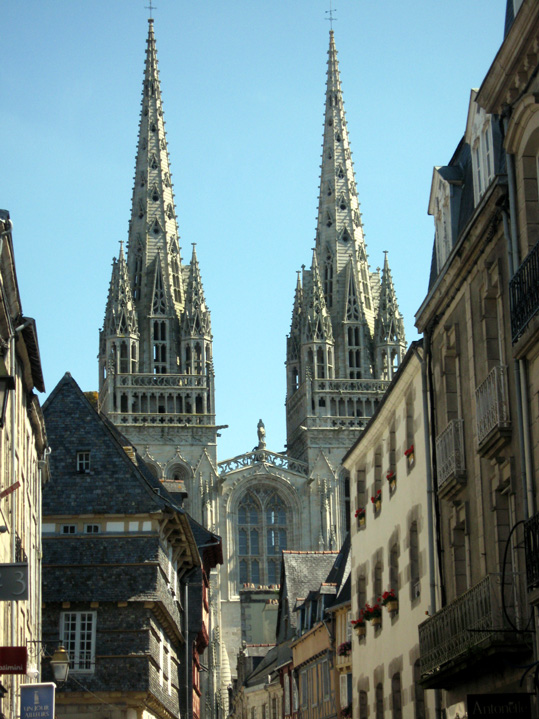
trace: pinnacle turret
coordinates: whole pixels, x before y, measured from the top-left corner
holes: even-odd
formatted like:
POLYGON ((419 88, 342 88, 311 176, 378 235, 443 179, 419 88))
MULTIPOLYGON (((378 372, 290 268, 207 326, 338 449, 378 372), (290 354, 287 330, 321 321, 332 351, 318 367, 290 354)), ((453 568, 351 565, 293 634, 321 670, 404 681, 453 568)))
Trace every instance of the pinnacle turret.
POLYGON ((195 245, 193 243, 192 259, 191 261, 186 293, 185 309, 182 321, 182 334, 185 336, 211 336, 211 325, 209 311, 206 305, 203 288, 195 245))
POLYGON ((386 251, 380 286, 380 292, 378 304, 378 309, 375 326, 375 342, 377 357, 377 364, 381 376, 386 379, 392 377, 406 351, 406 345, 403 318, 399 310, 393 282, 388 260, 388 254, 386 251))
POLYGON ((138 335, 138 325, 125 258, 122 242, 118 259, 114 259, 104 322, 104 328, 108 334, 121 336, 138 335))

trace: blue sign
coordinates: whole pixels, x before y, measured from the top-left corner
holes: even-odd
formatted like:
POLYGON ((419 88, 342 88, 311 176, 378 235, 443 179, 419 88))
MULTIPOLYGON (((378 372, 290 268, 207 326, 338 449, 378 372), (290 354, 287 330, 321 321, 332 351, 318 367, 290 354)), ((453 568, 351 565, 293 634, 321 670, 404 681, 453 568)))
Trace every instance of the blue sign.
POLYGON ((44 683, 40 684, 26 684, 20 686, 20 715, 21 719, 54 719, 55 711, 55 691, 56 685, 53 683, 44 683))

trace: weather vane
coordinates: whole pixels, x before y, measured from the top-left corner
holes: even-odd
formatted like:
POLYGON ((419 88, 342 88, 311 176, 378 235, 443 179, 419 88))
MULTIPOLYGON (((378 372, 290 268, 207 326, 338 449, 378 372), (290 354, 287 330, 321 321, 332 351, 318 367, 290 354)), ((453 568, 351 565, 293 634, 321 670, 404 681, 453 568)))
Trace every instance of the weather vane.
POLYGON ((149 5, 144 7, 147 9, 149 9, 150 19, 152 19, 152 13, 155 8, 157 7, 153 6, 152 0, 149 0, 149 5))
POLYGON ((330 16, 329 17, 325 19, 329 20, 330 24, 330 29, 333 30, 333 22, 337 20, 333 15, 334 10, 332 6, 332 0, 330 0, 330 9, 325 11, 325 13, 330 16))

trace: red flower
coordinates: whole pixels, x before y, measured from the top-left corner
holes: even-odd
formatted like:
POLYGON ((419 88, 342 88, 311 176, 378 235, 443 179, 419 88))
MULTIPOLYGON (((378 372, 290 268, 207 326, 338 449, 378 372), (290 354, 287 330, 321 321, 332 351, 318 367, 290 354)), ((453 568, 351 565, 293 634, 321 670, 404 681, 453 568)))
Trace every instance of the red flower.
POLYGON ((373 504, 377 502, 377 501, 381 501, 381 490, 379 489, 376 493, 375 495, 371 496, 371 501, 373 504))
POLYGON ((384 592, 380 600, 379 598, 379 601, 385 606, 388 602, 397 600, 397 597, 394 591, 395 590, 390 589, 390 590, 384 592))
POLYGON ((365 515, 365 508, 363 507, 359 507, 361 508, 356 509, 355 514, 354 516, 357 518, 365 515))
POLYGON ((394 471, 390 471, 386 476, 386 477, 388 481, 393 481, 391 480, 395 479, 395 473, 394 471))
POLYGON ((414 445, 412 444, 404 453, 406 457, 408 457, 414 453, 414 445))

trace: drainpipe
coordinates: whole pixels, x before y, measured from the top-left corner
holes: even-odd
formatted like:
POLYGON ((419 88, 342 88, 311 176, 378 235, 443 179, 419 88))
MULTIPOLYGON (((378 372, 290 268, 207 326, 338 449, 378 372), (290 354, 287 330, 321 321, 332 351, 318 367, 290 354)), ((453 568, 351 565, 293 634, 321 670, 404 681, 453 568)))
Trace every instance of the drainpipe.
MULTIPOLYGON (((524 511, 524 518, 527 519, 535 514, 535 503, 533 483, 533 467, 529 431, 530 424, 529 415, 529 403, 527 379, 527 368, 525 358, 514 361, 515 384, 517 397, 517 416, 520 450, 523 461, 521 472, 523 489, 524 511)), ((517 208, 515 186, 514 156, 506 151, 506 161, 508 181, 509 207, 509 226, 504 216, 504 231, 509 250, 508 254, 509 272, 512 279, 520 262, 519 258, 517 218, 517 208)), ((504 141, 506 135, 510 111, 508 107, 503 115, 502 132, 504 141)))
MULTIPOLYGON (((436 611, 435 552, 434 525, 434 504, 436 500, 433 483, 431 459, 431 442, 429 420, 427 370, 425 352, 425 349, 422 356, 414 344, 413 350, 421 366, 422 390, 422 402, 426 471, 427 507, 428 554, 429 588, 429 615, 433 615, 436 611)), ((434 689, 435 717, 441 717, 441 689, 434 689)), ((429 343, 429 339, 425 333, 424 341, 429 343)))

